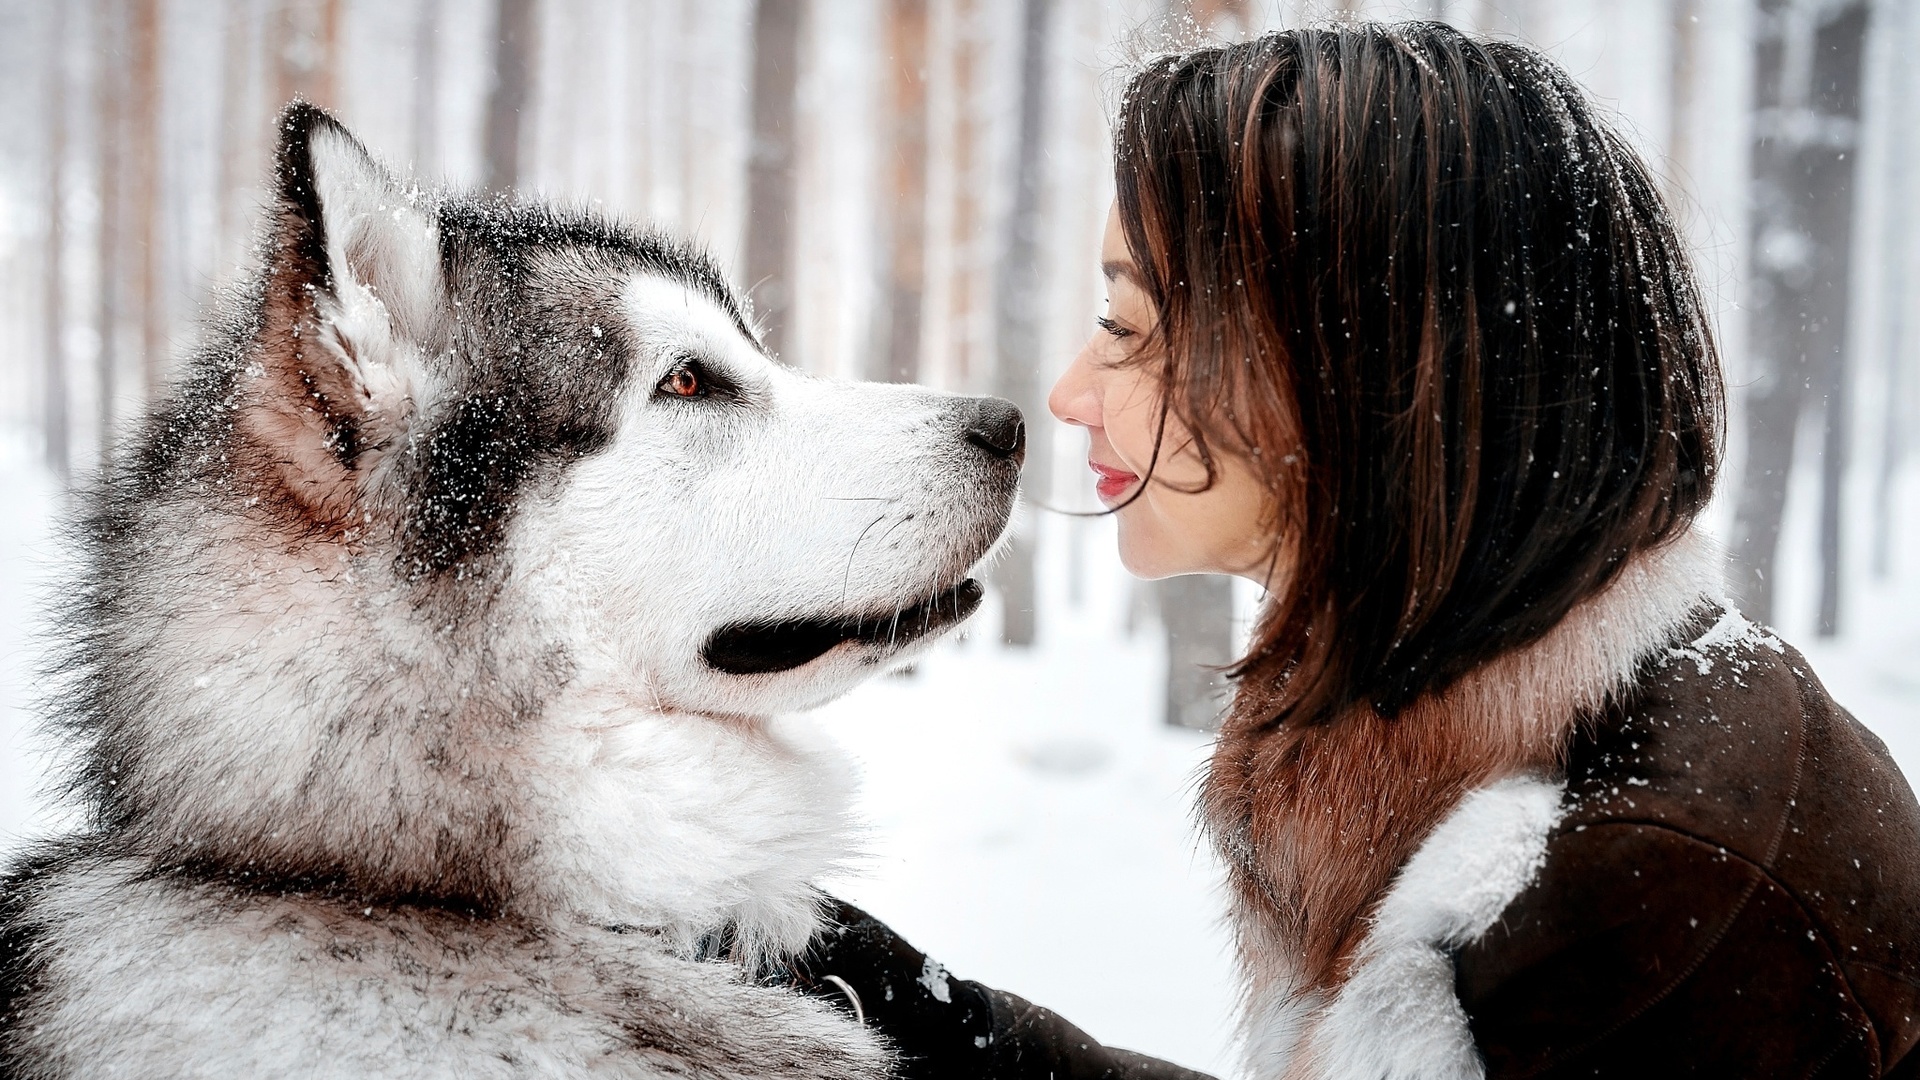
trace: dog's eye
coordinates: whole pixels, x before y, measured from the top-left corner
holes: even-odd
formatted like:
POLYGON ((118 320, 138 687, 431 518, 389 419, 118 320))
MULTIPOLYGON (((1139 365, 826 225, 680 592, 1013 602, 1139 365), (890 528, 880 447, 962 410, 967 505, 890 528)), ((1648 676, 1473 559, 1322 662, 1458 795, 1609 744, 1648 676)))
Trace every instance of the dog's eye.
POLYGON ((705 371, 696 363, 688 361, 678 364, 664 376, 658 385, 659 393, 685 398, 706 397, 709 392, 708 378, 705 371))

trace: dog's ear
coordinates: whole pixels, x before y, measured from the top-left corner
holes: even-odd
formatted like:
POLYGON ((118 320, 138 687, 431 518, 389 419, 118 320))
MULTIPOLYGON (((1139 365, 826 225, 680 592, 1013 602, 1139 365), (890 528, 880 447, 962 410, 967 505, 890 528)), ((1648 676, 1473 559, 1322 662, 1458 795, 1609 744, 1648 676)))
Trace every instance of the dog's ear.
POLYGON ((366 478, 388 449, 402 440, 416 409, 428 362, 445 336, 445 290, 435 213, 417 189, 407 190, 383 169, 344 127, 316 106, 297 101, 282 111, 261 334, 243 401, 243 424, 265 453, 295 504, 316 523, 338 529, 365 518, 366 478))

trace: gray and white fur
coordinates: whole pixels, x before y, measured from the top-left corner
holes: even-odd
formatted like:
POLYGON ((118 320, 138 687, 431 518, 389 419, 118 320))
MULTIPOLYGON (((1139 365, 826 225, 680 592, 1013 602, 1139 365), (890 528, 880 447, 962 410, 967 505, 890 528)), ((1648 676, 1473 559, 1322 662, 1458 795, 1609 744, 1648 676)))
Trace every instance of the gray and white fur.
POLYGON ((85 828, 38 844, 14 862, 0 893, 0 1076, 17 1077, 885 1077, 891 1064, 883 1044, 841 1012, 760 979, 764 967, 803 948, 819 921, 816 881, 848 855, 848 767, 791 712, 826 702, 966 617, 981 595, 968 575, 996 544, 1011 511, 1023 446, 1018 413, 1003 402, 808 378, 766 356, 736 295, 706 258, 667 238, 548 208, 426 192, 398 183, 323 111, 295 103, 282 115, 274 203, 253 285, 211 320, 198 351, 84 504, 73 534, 84 555, 64 612, 49 699, 85 828))

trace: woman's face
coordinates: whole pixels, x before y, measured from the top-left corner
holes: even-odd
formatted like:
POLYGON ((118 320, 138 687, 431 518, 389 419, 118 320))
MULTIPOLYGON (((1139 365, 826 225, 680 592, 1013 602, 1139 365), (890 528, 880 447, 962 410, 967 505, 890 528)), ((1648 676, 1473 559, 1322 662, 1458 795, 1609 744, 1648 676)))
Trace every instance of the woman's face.
POLYGON ((1212 444, 1216 481, 1202 492, 1207 473, 1186 428, 1169 412, 1156 460, 1155 447, 1160 420, 1159 364, 1154 357, 1136 356, 1136 350, 1156 324, 1158 313, 1143 288, 1115 209, 1109 213, 1102 250, 1102 267, 1109 289, 1107 313, 1049 395, 1049 410, 1061 421, 1088 429, 1090 465, 1102 503, 1118 509, 1120 555, 1129 572, 1148 579, 1191 573, 1217 573, 1243 576, 1271 588, 1275 519, 1265 487, 1243 459, 1212 444), (1132 497, 1150 473, 1144 492, 1132 497))

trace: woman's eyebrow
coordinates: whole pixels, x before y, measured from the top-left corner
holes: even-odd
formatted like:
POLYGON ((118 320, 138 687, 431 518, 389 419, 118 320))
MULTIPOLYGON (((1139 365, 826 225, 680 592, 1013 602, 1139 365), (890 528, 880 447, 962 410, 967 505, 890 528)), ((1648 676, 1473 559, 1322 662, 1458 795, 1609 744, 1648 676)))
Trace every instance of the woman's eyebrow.
POLYGON ((1138 282, 1137 270, 1130 261, 1105 261, 1100 265, 1105 278, 1110 281, 1123 277, 1138 282))

